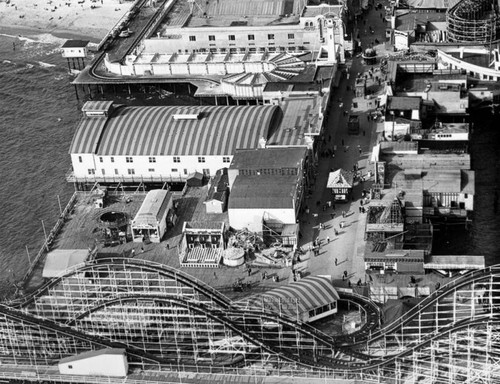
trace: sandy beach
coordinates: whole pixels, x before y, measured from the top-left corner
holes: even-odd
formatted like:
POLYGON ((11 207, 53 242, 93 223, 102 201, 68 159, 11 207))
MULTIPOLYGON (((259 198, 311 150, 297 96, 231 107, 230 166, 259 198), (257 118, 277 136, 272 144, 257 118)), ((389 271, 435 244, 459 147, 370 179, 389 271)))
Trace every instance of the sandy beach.
POLYGON ((115 0, 8 0, 0 0, 0 28, 5 29, 19 28, 36 33, 48 33, 60 36, 67 36, 84 38, 98 43, 132 6, 133 1, 115 0))

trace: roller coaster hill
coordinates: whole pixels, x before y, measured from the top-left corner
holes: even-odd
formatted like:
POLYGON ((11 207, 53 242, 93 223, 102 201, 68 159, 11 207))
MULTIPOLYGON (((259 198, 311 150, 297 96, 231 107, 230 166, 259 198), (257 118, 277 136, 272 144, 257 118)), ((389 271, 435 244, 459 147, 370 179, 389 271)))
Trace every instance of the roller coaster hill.
POLYGON ((378 306, 369 299, 351 292, 339 290, 340 299, 358 305, 365 312, 366 322, 354 333, 335 336, 325 334, 310 325, 265 309, 232 300, 188 274, 167 266, 138 259, 109 258, 91 261, 74 267, 29 295, 0 305, 0 378, 61 382, 96 382, 99 378, 87 376, 67 376, 58 372, 59 360, 87 352, 115 348, 125 349, 129 375, 125 378, 106 378, 106 382, 138 382, 151 379, 152 371, 158 383, 162 376, 186 372, 199 375, 252 375, 264 377, 295 377, 325 379, 335 379, 359 383, 500 383, 500 266, 471 271, 443 286, 421 301, 411 310, 395 321, 384 323, 378 306))

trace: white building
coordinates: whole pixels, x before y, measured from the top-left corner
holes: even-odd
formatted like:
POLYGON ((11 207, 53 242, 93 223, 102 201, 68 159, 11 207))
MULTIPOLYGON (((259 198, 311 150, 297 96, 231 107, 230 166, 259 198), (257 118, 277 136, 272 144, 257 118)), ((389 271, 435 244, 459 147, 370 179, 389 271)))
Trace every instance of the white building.
POLYGON ((133 242, 141 242, 144 240, 150 241, 155 243, 159 243, 167 230, 167 218, 173 206, 172 193, 166 190, 157 189, 149 191, 138 212, 132 222, 131 226, 133 234, 133 242))
POLYGON ((184 181, 190 173, 198 171, 206 175, 215 175, 216 171, 229 165, 236 149, 254 149, 259 147, 259 142, 266 141, 280 125, 282 118, 282 110, 276 106, 171 106, 137 107, 119 106, 115 108, 108 102, 87 102, 84 106, 85 113, 76 130, 70 149, 73 170, 67 178, 68 181, 80 183, 157 182, 184 181))
POLYGON ((123 76, 129 76, 188 79, 198 87, 197 96, 231 96, 235 98, 262 99, 262 90, 268 81, 286 81, 303 72, 306 66, 305 61, 313 61, 318 65, 334 65, 345 62, 345 54, 353 49, 351 36, 346 35, 345 24, 347 7, 340 1, 334 5, 307 6, 304 0, 274 0, 252 1, 224 0, 188 1, 174 0, 163 4, 164 19, 122 60, 114 60, 112 56, 106 56, 104 63, 107 73, 123 76))
POLYGON ((120 377, 126 377, 128 372, 128 362, 125 350, 120 348, 107 348, 105 349, 87 352, 61 359, 58 364, 60 374, 71 375, 101 376, 120 377))
POLYGON ((299 184, 297 175, 285 176, 268 175, 250 176, 239 175, 235 179, 230 195, 228 208, 229 222, 231 227, 235 229, 241 229, 246 228, 253 232, 262 233, 265 224, 269 223, 285 225, 288 224, 296 224, 296 220, 300 206, 303 191, 299 184))

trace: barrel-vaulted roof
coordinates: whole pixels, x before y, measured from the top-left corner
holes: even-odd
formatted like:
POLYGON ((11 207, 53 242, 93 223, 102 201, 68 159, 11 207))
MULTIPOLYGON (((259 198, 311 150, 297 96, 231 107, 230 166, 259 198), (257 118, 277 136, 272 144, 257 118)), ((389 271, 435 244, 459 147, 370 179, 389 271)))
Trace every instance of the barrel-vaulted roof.
POLYGON ((231 155, 237 149, 257 148, 261 138, 267 139, 274 127, 280 123, 282 113, 279 107, 274 106, 141 106, 115 108, 110 117, 83 117, 76 131, 70 149, 70 154, 93 153, 99 155, 125 156, 186 155, 231 155), (177 115, 198 115, 198 118, 184 118, 177 115))
POLYGON ((300 314, 308 311, 339 300, 339 296, 332 284, 329 278, 318 276, 310 276, 285 286, 265 292, 264 294, 253 296, 247 300, 248 304, 255 307, 260 307, 264 306, 264 309, 292 317, 297 317, 297 312, 300 314))

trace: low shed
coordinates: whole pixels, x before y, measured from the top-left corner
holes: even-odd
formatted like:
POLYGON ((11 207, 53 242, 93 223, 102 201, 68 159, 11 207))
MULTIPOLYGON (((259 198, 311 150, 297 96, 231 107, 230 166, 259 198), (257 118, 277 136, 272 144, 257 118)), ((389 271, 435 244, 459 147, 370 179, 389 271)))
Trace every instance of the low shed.
POLYGON ((61 359, 58 364, 60 374, 76 375, 97 376, 126 377, 128 372, 128 362, 125 349, 121 348, 107 348, 99 350, 86 352, 76 355, 61 359))
POLYGON ((47 254, 42 274, 43 278, 52 278, 60 275, 61 273, 70 268, 81 263, 85 262, 89 255, 89 249, 57 249, 52 251, 47 254))
POLYGON ((159 243, 166 231, 167 227, 167 216, 173 205, 172 193, 166 190, 159 189, 149 191, 144 201, 132 222, 133 238, 134 242, 149 241, 159 243))
POLYGON ((339 296, 330 279, 326 277, 318 276, 313 276, 304 278, 287 286, 282 287, 268 291, 260 295, 252 296, 248 301, 249 306, 260 308, 299 320, 305 322, 311 322, 322 318, 337 312, 337 303, 339 296))

